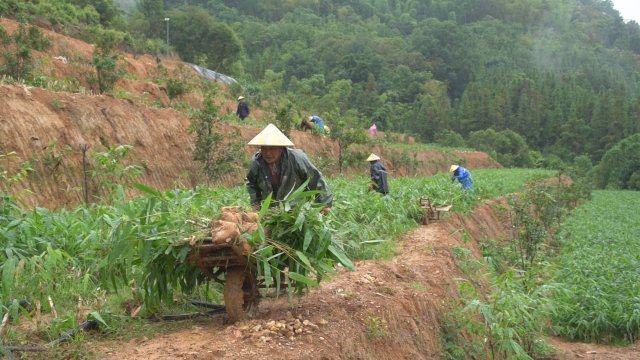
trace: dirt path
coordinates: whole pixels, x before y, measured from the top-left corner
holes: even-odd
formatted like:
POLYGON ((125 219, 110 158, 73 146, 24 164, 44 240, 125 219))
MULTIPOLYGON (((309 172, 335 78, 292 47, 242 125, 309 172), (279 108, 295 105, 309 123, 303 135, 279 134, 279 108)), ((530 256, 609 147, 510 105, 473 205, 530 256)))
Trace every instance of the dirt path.
MULTIPOLYGON (((124 360, 131 359, 243 359, 260 358, 283 359, 439 359, 442 351, 439 336, 438 316, 445 311, 447 303, 455 294, 454 278, 462 276, 451 255, 451 248, 457 246, 471 247, 474 255, 480 255, 474 241, 463 242, 460 227, 477 239, 483 236, 498 236, 505 228, 494 209, 505 203, 492 203, 477 209, 472 216, 462 217, 456 215, 427 226, 421 226, 398 243, 396 256, 390 261, 367 261, 358 263, 355 273, 343 270, 331 280, 301 299, 290 304, 286 299, 266 300, 261 303, 259 311, 252 319, 231 325, 223 325, 223 317, 202 321, 188 329, 164 333, 152 339, 139 339, 124 343, 99 344, 99 358, 124 360)), ((620 348, 583 344, 567 343, 551 338, 551 343, 559 349, 557 359, 640 359, 639 346, 620 348)))
POLYGON ((253 319, 228 326, 223 324, 223 317, 200 323, 192 328, 163 334, 151 340, 135 340, 125 344, 110 344, 101 347, 101 355, 108 359, 181 359, 254 358, 261 357, 290 359, 323 358, 327 359, 348 358, 378 359, 383 358, 438 358, 440 351, 437 318, 450 291, 450 285, 457 271, 448 249, 457 242, 449 236, 439 223, 421 227, 399 244, 397 257, 390 261, 369 261, 357 263, 357 272, 342 271, 333 279, 301 299, 289 304, 286 298, 261 302, 259 313, 253 319), (282 320, 295 325, 297 318, 302 324, 302 333, 289 336, 268 330, 274 326, 268 322, 282 320))

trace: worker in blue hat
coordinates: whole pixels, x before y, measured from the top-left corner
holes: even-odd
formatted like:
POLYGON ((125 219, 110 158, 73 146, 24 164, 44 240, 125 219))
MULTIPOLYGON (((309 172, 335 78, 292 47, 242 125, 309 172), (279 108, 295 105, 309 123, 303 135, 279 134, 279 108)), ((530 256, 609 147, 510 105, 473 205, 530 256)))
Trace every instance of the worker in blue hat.
POLYGON ((449 172, 452 173, 451 178, 452 181, 458 180, 462 184, 463 190, 473 189, 472 176, 470 171, 459 165, 451 165, 449 172))

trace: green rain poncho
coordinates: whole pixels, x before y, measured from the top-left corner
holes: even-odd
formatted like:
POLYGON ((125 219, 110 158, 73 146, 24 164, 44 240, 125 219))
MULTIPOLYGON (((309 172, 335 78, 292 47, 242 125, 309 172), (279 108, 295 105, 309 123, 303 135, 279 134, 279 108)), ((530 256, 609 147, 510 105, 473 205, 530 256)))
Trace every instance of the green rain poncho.
POLYGON ((267 164, 263 159, 260 152, 256 153, 251 160, 246 177, 247 188, 250 195, 250 200, 252 205, 259 204, 272 192, 274 200, 282 200, 290 193, 294 191, 309 179, 307 190, 319 190, 324 192, 316 196, 316 202, 325 204, 327 207, 331 207, 333 199, 330 188, 324 179, 321 172, 312 164, 306 155, 301 150, 295 149, 284 148, 280 160, 278 168, 278 174, 280 174, 280 183, 277 189, 272 189, 271 173, 267 164))

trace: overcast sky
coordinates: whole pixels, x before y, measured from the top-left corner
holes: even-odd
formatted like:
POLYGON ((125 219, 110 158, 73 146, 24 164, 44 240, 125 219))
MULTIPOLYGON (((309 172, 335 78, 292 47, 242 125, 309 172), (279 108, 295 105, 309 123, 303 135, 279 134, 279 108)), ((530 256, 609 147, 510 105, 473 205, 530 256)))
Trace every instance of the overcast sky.
POLYGON ((640 0, 612 0, 614 7, 621 15, 625 21, 631 20, 635 20, 636 22, 640 23, 640 0))

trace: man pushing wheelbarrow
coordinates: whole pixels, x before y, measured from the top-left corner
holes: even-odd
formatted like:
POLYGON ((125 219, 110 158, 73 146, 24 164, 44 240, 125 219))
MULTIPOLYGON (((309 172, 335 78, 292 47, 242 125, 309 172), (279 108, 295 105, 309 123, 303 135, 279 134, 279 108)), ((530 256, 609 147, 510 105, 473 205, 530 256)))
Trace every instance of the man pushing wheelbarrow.
POLYGON ((260 146, 260 151, 252 158, 246 178, 247 187, 253 209, 260 209, 260 213, 245 212, 239 207, 224 207, 219 219, 214 222, 211 240, 193 246, 190 262, 198 267, 209 278, 224 284, 224 299, 230 322, 242 320, 250 309, 255 308, 260 298, 260 287, 286 288, 291 296, 295 288, 300 294, 303 288, 317 285, 322 278, 333 271, 332 265, 337 261, 350 269, 354 267, 345 255, 341 244, 333 239, 322 217, 328 213, 333 199, 329 187, 321 174, 302 151, 290 148, 293 144, 278 128, 271 124, 250 141, 249 145, 260 146))

